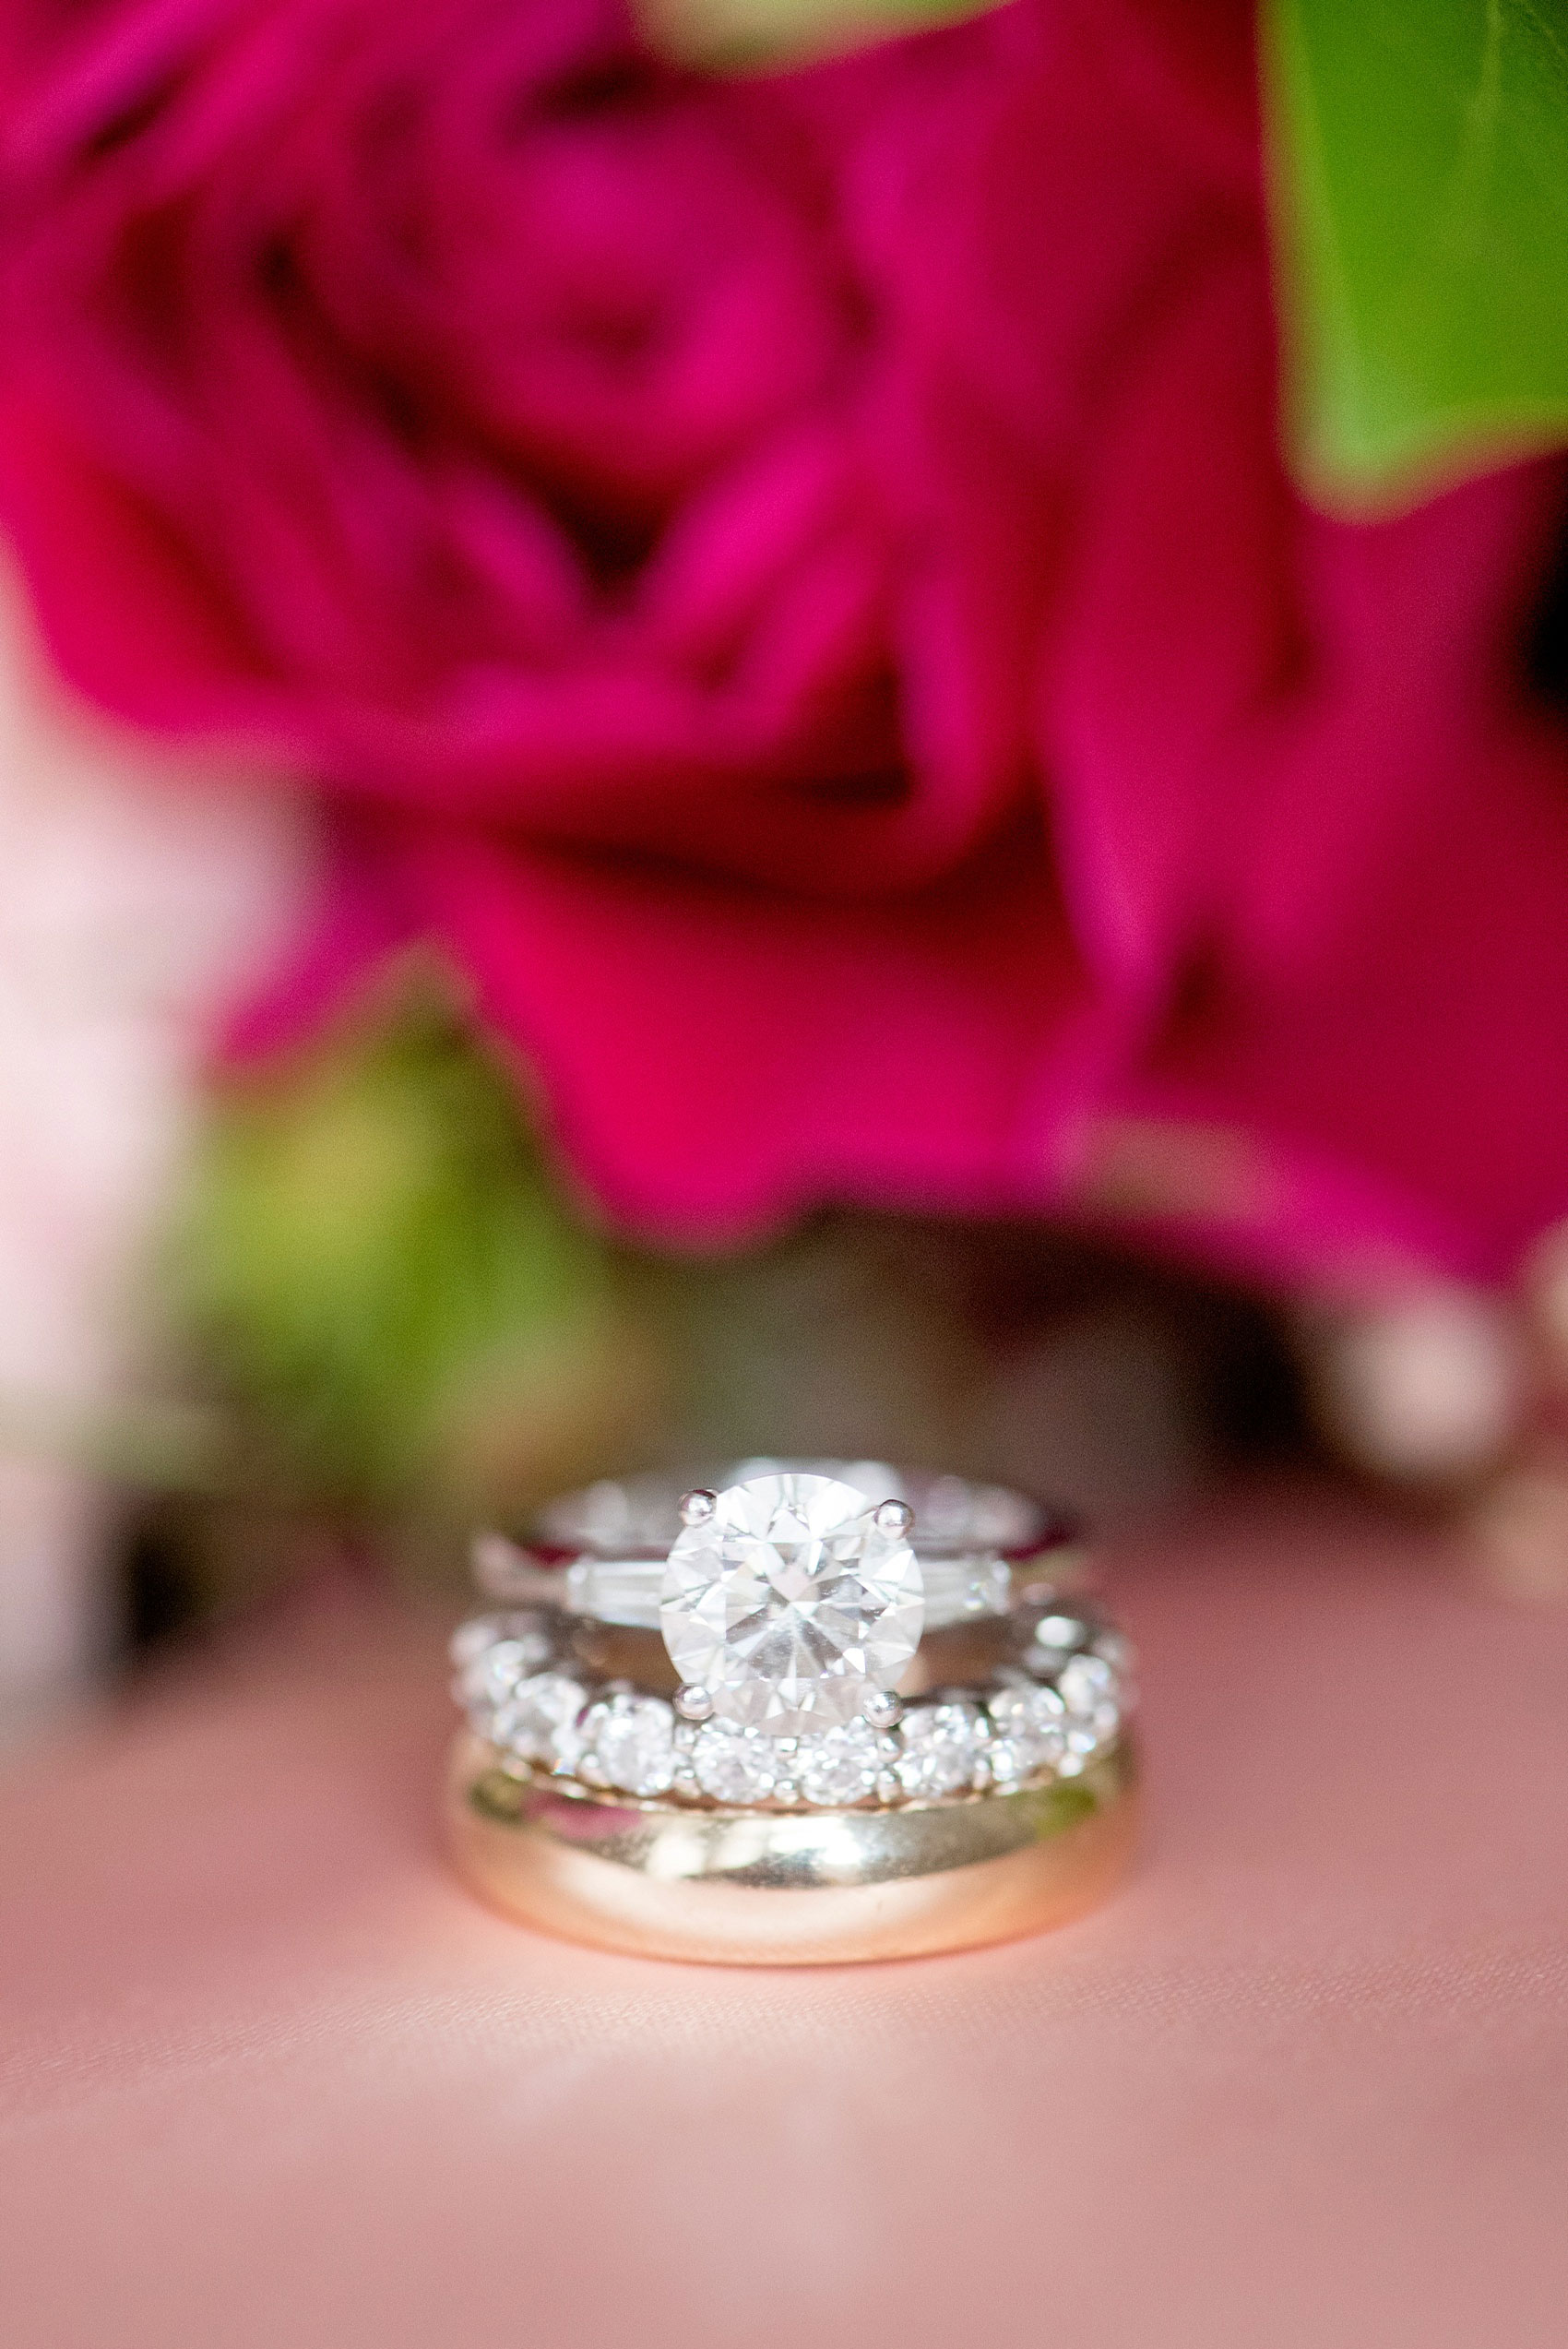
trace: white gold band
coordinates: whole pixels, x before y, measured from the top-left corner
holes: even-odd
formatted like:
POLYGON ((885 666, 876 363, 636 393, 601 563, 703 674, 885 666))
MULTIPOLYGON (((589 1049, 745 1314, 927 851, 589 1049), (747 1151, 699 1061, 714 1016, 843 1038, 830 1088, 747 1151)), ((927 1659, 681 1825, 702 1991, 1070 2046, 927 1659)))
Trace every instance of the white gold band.
POLYGON ((558 1643, 562 1619, 547 1611, 483 1616, 463 1626, 453 1640, 454 1690, 474 1736, 492 1750, 499 1766, 564 1782, 585 1793, 612 1789, 635 1798, 770 1811, 897 1806, 974 1797, 992 1789, 1071 1780, 1120 1742, 1133 1701, 1129 1650, 1120 1635, 1082 1608, 1033 1612, 1021 1638, 1019 1663, 1003 1663, 981 1684, 945 1689, 897 1707, 885 1728, 859 1719, 785 1739, 719 1720, 683 1722, 673 1703, 622 1680, 601 1680, 582 1669, 558 1643))
POLYGON ((1005 1616, 1043 1579, 1059 1584, 1076 1564, 1068 1529, 1023 1496, 999 1486, 901 1470, 878 1462, 803 1461, 754 1459, 679 1479, 656 1476, 606 1481, 552 1503, 540 1514, 538 1540, 523 1543, 491 1531, 477 1536, 472 1552, 476 1580, 488 1596, 508 1604, 552 1606, 612 1626, 658 1631, 669 1550, 682 1531, 681 1496, 692 1487, 719 1489, 780 1474, 829 1477, 861 1490, 871 1503, 902 1501, 913 1513, 910 1546, 921 1567, 927 1631, 980 1617, 1005 1616))
POLYGON ((716 1489, 783 1474, 826 1477, 856 1487, 873 1502, 893 1498, 907 1503, 914 1514, 916 1552, 973 1550, 1008 1552, 1039 1544, 1059 1536, 1057 1522, 1038 1503, 1006 1487, 875 1461, 753 1456, 737 1461, 700 1466, 683 1477, 652 1473, 600 1482, 550 1502, 538 1516, 539 1535, 544 1543, 607 1556, 664 1556, 681 1530, 680 1499, 693 1487, 716 1489))

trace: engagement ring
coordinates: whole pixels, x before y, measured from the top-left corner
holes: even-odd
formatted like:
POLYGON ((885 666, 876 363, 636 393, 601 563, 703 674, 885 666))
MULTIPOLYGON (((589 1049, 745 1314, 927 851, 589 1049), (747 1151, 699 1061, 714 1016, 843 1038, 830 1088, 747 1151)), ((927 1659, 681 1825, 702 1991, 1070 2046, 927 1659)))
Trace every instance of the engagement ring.
POLYGON ((1124 1865, 1133 1825, 1127 1644, 1082 1593, 1083 1557, 1067 1529, 1005 1490, 862 1463, 749 1461, 685 1490, 656 1478, 601 1485, 552 1506, 527 1544, 487 1533, 475 1544, 479 1580, 504 1606, 464 1626, 454 1640, 455 1691, 469 1719, 454 1761, 451 1816, 457 1858, 469 1878, 500 1906, 563 1934, 642 1953, 754 1963, 909 1955, 1003 1938, 1062 1920, 1100 1896, 1124 1865))

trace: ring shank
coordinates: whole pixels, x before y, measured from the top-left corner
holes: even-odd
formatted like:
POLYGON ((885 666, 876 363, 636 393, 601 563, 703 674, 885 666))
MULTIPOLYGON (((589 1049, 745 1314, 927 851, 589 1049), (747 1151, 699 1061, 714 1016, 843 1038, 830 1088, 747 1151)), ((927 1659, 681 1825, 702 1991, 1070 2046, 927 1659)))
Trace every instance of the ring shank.
POLYGON ((611 1557, 663 1556, 683 1528, 678 1507, 683 1492, 701 1486, 719 1491, 757 1477, 788 1474, 826 1476, 864 1491, 869 1507, 890 1498, 906 1500, 915 1512, 915 1548, 1016 1550, 1043 1543, 1058 1530, 1040 1506, 1008 1488, 874 1461, 758 1458, 692 1468, 682 1478, 658 1473, 602 1482, 549 1503, 538 1519, 539 1534, 548 1544, 611 1557))
MULTIPOLYGON (((883 1498, 905 1499, 915 1513, 909 1542, 921 1568, 925 1628, 929 1633, 987 1616, 1005 1617, 1031 1588, 1064 1591, 1081 1579, 1082 1556, 1071 1546, 1071 1529, 1023 1496, 1001 1487, 869 1462, 752 1461, 723 1470, 693 1471, 722 1488, 761 1471, 830 1476, 865 1494, 869 1508, 883 1498)), ((689 1480, 650 1475, 598 1485, 551 1504, 540 1516, 533 1538, 517 1541, 495 1531, 478 1534, 472 1546, 475 1577, 487 1594, 507 1605, 549 1606, 608 1628, 659 1635, 669 1551, 683 1529, 679 1503, 689 1480)))
POLYGON ((669 1805, 567 1794, 551 1778, 501 1767, 494 1748, 466 1732, 454 1749, 448 1793, 448 1830, 456 1861, 466 1879, 494 1906, 564 1938, 638 1955, 730 1964, 840 1963, 936 1953, 1012 1938, 1065 1922, 1102 1901, 1126 1870, 1136 1834, 1136 1766, 1130 1742, 1123 1740, 1074 1780, 898 1810, 846 1810, 800 1814, 682 1810, 669 1805))

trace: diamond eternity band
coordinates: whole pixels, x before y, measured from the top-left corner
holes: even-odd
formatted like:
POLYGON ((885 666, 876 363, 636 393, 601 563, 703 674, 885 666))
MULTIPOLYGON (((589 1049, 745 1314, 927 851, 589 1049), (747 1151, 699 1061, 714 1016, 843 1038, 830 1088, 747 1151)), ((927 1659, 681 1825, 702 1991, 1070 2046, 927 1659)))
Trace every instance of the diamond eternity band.
POLYGON ((453 1640, 454 1690, 473 1732, 507 1762, 595 1794, 612 1789, 631 1797, 731 1807, 786 1809, 927 1804, 1078 1775, 1121 1736, 1132 1700, 1127 1647, 1121 1636, 1083 1613, 1040 1613, 1028 1648, 1033 1669, 1004 1669, 990 1687, 953 1689, 903 1707, 880 1729, 863 1717, 784 1737, 724 1720, 684 1721, 672 1703, 620 1682, 601 1682, 564 1667, 544 1612, 480 1617, 463 1626, 453 1640))

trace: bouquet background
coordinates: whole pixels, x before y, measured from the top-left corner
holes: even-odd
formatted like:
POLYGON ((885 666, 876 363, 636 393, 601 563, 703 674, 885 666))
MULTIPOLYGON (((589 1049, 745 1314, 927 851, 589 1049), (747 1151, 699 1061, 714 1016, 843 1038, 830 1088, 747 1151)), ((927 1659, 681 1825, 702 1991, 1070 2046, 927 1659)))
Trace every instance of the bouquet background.
POLYGON ((300 1517, 434 1565, 475 1511, 517 1510, 564 1477, 707 1439, 918 1450, 1068 1488, 1111 1513, 1321 1425, 1372 1466, 1455 1485, 1506 1466, 1472 1519, 1533 1558, 1556 1544, 1554 1228, 1568 1179, 1568 750, 1562 725, 1562 395, 1528 197, 1557 127, 1552 62, 1528 42, 1497 64, 1492 116, 1467 114, 1460 11, 1416 44, 1390 8, 1349 32, 1301 0, 1265 12, 1264 112, 1252 9, 1032 0, 837 56, 844 22, 450 0, 409 20, 350 0, 103 0, 89 11, 18 0, 0 13, 0 513, 59 671, 116 721, 137 828, 211 822, 191 752, 263 775, 303 794, 315 836, 262 978, 239 918, 176 1020, 187 1083, 226 1004, 204 1149, 183 1193, 148 1180, 118 1226, 123 1265, 157 1264, 158 1314, 122 1288, 69 1324, 137 1368, 109 1464, 139 1494, 130 1542, 148 1616, 272 1573, 300 1517))

